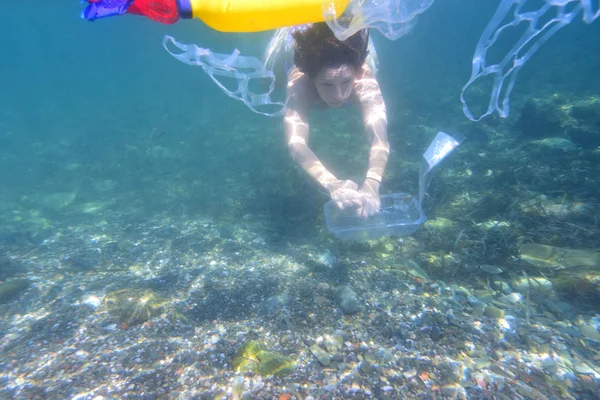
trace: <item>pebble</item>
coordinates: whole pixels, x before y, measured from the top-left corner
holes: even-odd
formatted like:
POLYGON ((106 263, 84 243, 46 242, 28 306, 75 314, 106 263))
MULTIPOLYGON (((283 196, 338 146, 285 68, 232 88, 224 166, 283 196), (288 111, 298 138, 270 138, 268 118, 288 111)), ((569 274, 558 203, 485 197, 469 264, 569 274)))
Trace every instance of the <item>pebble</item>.
POLYGON ((504 295, 500 297, 499 298, 498 300, 502 302, 509 303, 513 304, 521 302, 523 297, 520 293, 512 293, 510 294, 504 295))
POLYGON ((96 308, 100 306, 101 305, 101 301, 97 296, 93 295, 90 295, 83 298, 82 303, 91 306, 92 308, 96 308))
POLYGON ((417 374, 416 368, 415 370, 414 368, 406 371, 405 371, 402 373, 405 378, 408 379, 415 377, 417 374))
POLYGON ((484 265, 480 265, 480 269, 485 272, 489 274, 499 274, 503 272, 503 270, 493 265, 489 265, 485 264, 484 265))
POLYGON ((324 340, 324 344, 327 350, 332 353, 336 353, 336 352, 340 351, 343 345, 343 336, 339 334, 334 334, 330 335, 325 335, 324 340))
POLYGON ((331 362, 331 359, 329 353, 328 353, 319 346, 315 344, 313 344, 310 348, 311 353, 314 355, 323 366, 329 366, 331 362))
POLYGON ((494 306, 486 306, 484 311, 485 315, 491 318, 503 318, 504 316, 504 311, 494 306))
POLYGON ((465 393, 464 389, 461 385, 457 384, 449 384, 441 387, 440 391, 442 395, 451 398, 455 399, 458 398, 463 398, 465 393))
POLYGON ((394 357, 392 353, 389 351, 383 348, 381 348, 377 353, 377 357, 380 362, 386 363, 392 361, 394 357))
POLYGON ((357 293, 348 286, 343 286, 338 290, 337 297, 338 303, 345 314, 353 314, 359 312, 360 308, 357 293))
POLYGON ((574 365, 574 369, 577 373, 585 375, 595 375, 596 371, 587 364, 585 363, 578 363, 574 365))
POLYGON ((475 369, 478 370, 485 369, 489 368, 491 364, 489 358, 485 357, 487 358, 478 359, 475 364, 475 369))
POLYGON ((579 329, 582 335, 587 338, 593 340, 600 341, 600 333, 597 329, 590 325, 585 323, 584 323, 580 325, 579 324, 579 329))
POLYGON ((372 365, 369 361, 365 360, 363 360, 360 364, 359 368, 362 373, 366 374, 370 374, 372 371, 373 370, 372 365))

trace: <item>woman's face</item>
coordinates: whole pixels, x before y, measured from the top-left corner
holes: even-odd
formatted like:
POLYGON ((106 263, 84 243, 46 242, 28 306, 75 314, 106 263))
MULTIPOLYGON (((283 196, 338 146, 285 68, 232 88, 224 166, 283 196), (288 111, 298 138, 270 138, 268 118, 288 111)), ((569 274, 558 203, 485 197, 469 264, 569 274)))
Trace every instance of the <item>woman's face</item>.
POLYGON ((353 89, 355 73, 355 69, 347 63, 340 66, 332 67, 322 67, 315 78, 315 87, 321 99, 330 107, 340 107, 351 98, 353 89))

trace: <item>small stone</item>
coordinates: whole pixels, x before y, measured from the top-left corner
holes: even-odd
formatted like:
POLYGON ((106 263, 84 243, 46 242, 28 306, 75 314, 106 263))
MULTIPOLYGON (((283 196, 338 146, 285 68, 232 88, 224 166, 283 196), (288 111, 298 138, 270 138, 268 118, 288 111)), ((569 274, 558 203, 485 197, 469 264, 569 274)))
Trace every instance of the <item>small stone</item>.
POLYGON ((491 364, 489 358, 485 357, 487 358, 478 359, 475 364, 475 370, 478 370, 485 369, 489 368, 491 364))
POLYGON ((550 352, 550 345, 547 343, 538 346, 537 351, 538 354, 549 354, 550 352))
POLYGON ((502 302, 507 303, 515 304, 521 302, 523 297, 520 293, 512 293, 510 294, 504 295, 500 297, 499 298, 498 300, 502 302))
POLYGON ((480 265, 480 269, 484 272, 494 275, 499 274, 503 272, 503 270, 493 265, 483 264, 484 265, 480 265))
POLYGON ((361 373, 368 374, 370 374, 372 371, 372 365, 369 361, 365 360, 363 360, 360 364, 359 368, 361 373))
POLYGON ((99 307, 102 303, 101 299, 94 295, 87 295, 89 296, 85 296, 82 300, 82 303, 91 307, 91 308, 95 308, 99 307))
POLYGON ((32 283, 27 279, 15 279, 10 281, 0 284, 0 304, 6 304, 17 299, 32 283))
POLYGON ((504 311, 494 306, 486 306, 486 307, 484 311, 485 315, 491 318, 503 318, 504 316, 504 311))
POLYGON ((461 286, 460 286, 453 287, 453 288, 456 295, 461 295, 465 297, 469 297, 472 296, 470 291, 466 288, 461 286))
POLYGON ((585 363, 579 362, 574 365, 574 369, 577 373, 585 375, 595 375, 597 372, 591 367, 587 364, 585 363))
POLYGON ((376 355, 372 352, 368 351, 366 352, 365 352, 363 356, 366 361, 371 362, 375 362, 377 359, 376 355))
POLYGON ((358 297, 356 293, 348 286, 344 286, 340 288, 337 294, 338 303, 345 314, 352 314, 356 313, 360 311, 360 307, 358 301, 358 297))
POLYGON ((443 385, 440 389, 441 394, 445 396, 446 397, 456 399, 456 398, 460 398, 462 394, 464 394, 465 390, 464 389, 461 385, 457 384, 446 384, 448 385, 443 385))
POLYGON ((551 291, 553 287, 552 281, 542 277, 522 277, 512 281, 511 283, 514 289, 522 293, 533 292, 540 293, 547 293, 551 291))
POLYGON ((442 334, 442 332, 440 328, 436 325, 435 325, 431 328, 430 337, 434 342, 436 342, 441 338, 442 334))
POLYGON ((556 137, 550 137, 539 140, 531 141, 530 143, 549 150, 561 152, 566 152, 573 151, 577 150, 577 146, 572 142, 566 138, 556 137))
POLYGON ((593 340, 600 341, 600 332, 594 327, 588 324, 584 323, 578 326, 582 335, 587 338, 593 340))
POLYGON ((484 314, 484 308, 479 307, 475 308, 474 306, 473 310, 472 315, 474 318, 479 318, 483 316, 484 314))
POLYGON ((324 340, 324 344, 327 350, 332 353, 336 353, 337 352, 342 348, 343 344, 343 336, 338 334, 334 334, 330 335, 325 335, 324 340))
POLYGON ((414 368, 406 371, 405 371, 402 373, 405 378, 408 379, 415 377, 417 374, 416 368, 415 370, 414 368))
POLYGON ((329 353, 328 353, 319 346, 315 344, 313 344, 310 348, 311 353, 312 353, 323 366, 329 366, 331 362, 331 359, 329 353))
POLYGON ((557 364, 554 360, 550 358, 545 358, 547 359, 543 359, 541 364, 545 371, 552 374, 556 373, 558 369, 558 365, 557 364))
POLYGON ((483 289, 479 289, 481 290, 475 290, 475 293, 474 293, 478 300, 484 303, 488 303, 492 301, 493 297, 493 295, 490 291, 483 289))
POLYGON ((392 361, 394 357, 392 353, 391 352, 383 348, 379 350, 377 354, 377 357, 380 362, 386 363, 392 361))

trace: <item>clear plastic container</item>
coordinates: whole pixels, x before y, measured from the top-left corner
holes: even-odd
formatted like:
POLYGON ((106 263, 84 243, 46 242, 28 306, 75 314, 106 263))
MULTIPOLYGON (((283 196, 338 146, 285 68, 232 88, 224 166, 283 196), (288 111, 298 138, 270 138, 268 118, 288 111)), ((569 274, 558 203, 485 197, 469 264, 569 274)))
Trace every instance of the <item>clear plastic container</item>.
POLYGON ((443 132, 438 132, 423 155, 419 175, 419 198, 406 193, 398 193, 380 196, 381 204, 379 213, 368 218, 362 218, 356 215, 356 209, 341 210, 331 201, 324 206, 325 219, 328 230, 337 237, 344 240, 367 240, 391 235, 404 236, 413 234, 426 221, 426 217, 421 207, 426 191, 432 177, 430 173, 435 166, 459 145, 462 139, 457 139, 443 132))
POLYGON ((344 240, 367 240, 389 235, 404 236, 413 234, 426 221, 426 217, 418 201, 413 195, 405 193, 397 193, 380 196, 381 204, 379 213, 367 218, 358 217, 355 208, 340 210, 332 200, 324 205, 325 220, 328 230, 338 238, 344 240))

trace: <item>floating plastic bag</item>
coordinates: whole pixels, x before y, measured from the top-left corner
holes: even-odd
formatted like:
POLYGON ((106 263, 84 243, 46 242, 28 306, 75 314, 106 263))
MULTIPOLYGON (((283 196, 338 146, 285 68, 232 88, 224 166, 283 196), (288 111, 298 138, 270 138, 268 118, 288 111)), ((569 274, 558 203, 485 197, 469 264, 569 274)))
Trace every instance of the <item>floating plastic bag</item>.
POLYGON ((423 159, 420 166, 419 179, 419 203, 422 203, 427 189, 431 179, 430 171, 462 142, 462 138, 457 139, 445 133, 440 131, 432 141, 423 155, 423 159))
POLYGON ((476 47, 473 61, 471 77, 462 89, 460 98, 463 105, 463 112, 471 120, 478 121, 496 111, 503 118, 508 116, 510 110, 509 99, 512 90, 519 70, 544 43, 561 28, 567 25, 582 12, 585 23, 592 23, 600 14, 600 9, 594 9, 593 0, 545 0, 539 9, 532 11, 523 11, 531 2, 527 0, 501 0, 495 13, 483 33, 476 47), (473 115, 465 99, 465 92, 474 82, 488 75, 493 75, 493 87, 487 110, 480 116, 473 115), (486 58, 488 50, 497 42, 501 34, 505 29, 517 26, 522 23, 528 24, 527 28, 498 64, 488 64, 486 58), (539 27, 540 20, 548 13, 555 13, 555 16, 539 27), (513 19, 503 24, 512 9, 513 19))
POLYGON ((416 21, 416 17, 430 7, 434 0, 350 0, 341 16, 336 13, 336 0, 323 0, 323 15, 326 22, 339 40, 345 40, 363 28, 376 28, 390 40, 395 40, 410 32, 416 21))
POLYGON ((200 66, 210 77, 228 96, 241 101, 256 113, 268 116, 278 116, 283 115, 284 103, 270 100, 275 87, 275 77, 272 71, 265 68, 262 62, 254 57, 242 56, 237 49, 230 55, 214 53, 208 49, 201 48, 193 44, 184 44, 177 42, 172 36, 164 36, 163 41, 163 46, 172 56, 189 65, 200 66), (267 92, 258 94, 250 92, 249 85, 252 79, 259 81, 267 80, 269 84, 267 92), (218 78, 222 77, 234 79, 238 85, 236 90, 230 92, 218 78), (278 109, 271 113, 259 111, 256 107, 274 107, 278 109), (182 51, 181 53, 172 52, 169 48, 169 44, 172 44, 182 51))

